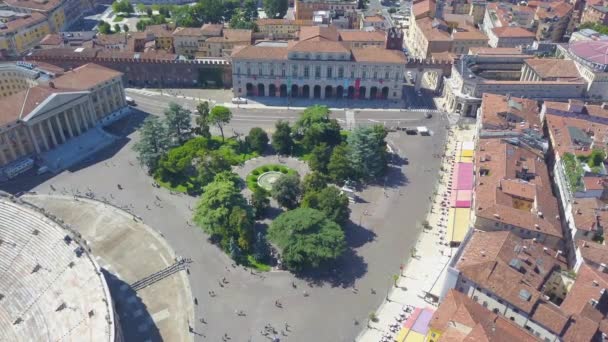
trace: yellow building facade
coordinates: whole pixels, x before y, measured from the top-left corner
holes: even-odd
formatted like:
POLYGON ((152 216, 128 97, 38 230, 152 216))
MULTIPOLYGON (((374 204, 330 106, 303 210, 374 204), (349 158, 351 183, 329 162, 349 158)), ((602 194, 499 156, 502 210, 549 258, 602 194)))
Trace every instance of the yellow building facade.
POLYGON ((0 49, 5 50, 10 55, 19 55, 27 50, 36 46, 47 34, 52 33, 46 16, 45 15, 35 12, 27 17, 18 19, 5 23, 6 29, 0 31, 0 49))

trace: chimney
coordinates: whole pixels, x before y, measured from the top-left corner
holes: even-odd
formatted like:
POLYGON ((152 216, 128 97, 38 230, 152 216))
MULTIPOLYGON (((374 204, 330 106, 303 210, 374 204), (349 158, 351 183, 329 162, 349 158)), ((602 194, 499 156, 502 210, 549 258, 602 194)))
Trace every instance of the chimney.
POLYGON ((563 253, 562 250, 558 250, 556 253, 555 258, 557 258, 563 253))
POLYGON ((568 102, 568 111, 579 114, 583 112, 584 107, 584 103, 582 102, 583 101, 570 99, 568 102))
POLYGON ((55 88, 54 82, 49 82, 49 87, 51 88, 55 88))
POLYGON ((600 264, 598 268, 599 271, 605 273, 606 273, 607 269, 607 267, 605 263, 600 263, 600 264))
POLYGON ((543 247, 543 251, 547 254, 550 254, 548 252, 548 248, 547 247, 543 247))

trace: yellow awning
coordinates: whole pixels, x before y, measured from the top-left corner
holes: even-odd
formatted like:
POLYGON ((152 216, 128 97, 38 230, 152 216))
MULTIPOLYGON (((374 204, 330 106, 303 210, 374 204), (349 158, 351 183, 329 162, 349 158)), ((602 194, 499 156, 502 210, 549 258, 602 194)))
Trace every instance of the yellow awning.
POLYGON ((470 208, 450 208, 449 212, 447 233, 448 241, 453 242, 461 242, 466 234, 468 230, 469 226, 470 212, 470 208))

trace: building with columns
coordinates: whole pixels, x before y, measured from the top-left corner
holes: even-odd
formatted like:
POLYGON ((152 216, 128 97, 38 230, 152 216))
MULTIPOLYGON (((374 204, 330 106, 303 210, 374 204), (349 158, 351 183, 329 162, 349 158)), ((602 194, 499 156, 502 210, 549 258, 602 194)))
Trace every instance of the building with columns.
POLYGON ((584 98, 587 87, 587 83, 583 77, 576 77, 577 72, 570 61, 550 59, 541 59, 534 61, 532 55, 512 49, 491 49, 486 53, 479 52, 475 55, 464 55, 452 65, 451 76, 444 81, 444 88, 445 110, 463 115, 475 117, 481 104, 483 93, 490 93, 523 97, 541 100, 562 100, 584 98), (491 50, 498 50, 497 54, 491 50))
POLYGON ((110 114, 126 106, 125 97, 122 81, 122 73, 94 64, 87 64, 54 77, 39 77, 36 85, 0 99, 0 165, 0 169, 13 163, 46 152, 84 133, 95 126, 110 114))
POLYGON ((267 42, 252 46, 246 46, 234 51, 232 58, 233 91, 235 96, 263 96, 319 98, 397 99, 401 99, 406 63, 406 58, 402 51, 385 49, 384 47, 370 46, 362 48, 351 48, 340 39, 340 33, 333 27, 315 27, 302 27, 299 41, 281 42, 267 42))

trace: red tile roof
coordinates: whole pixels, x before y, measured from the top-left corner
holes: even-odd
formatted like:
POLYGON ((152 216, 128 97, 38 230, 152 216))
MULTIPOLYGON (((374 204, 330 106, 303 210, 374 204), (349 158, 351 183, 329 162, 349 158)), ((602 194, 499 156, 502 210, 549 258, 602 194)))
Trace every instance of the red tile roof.
POLYGON ((539 112, 538 102, 534 100, 500 95, 487 93, 484 93, 482 97, 481 114, 480 118, 483 131, 510 131, 521 132, 524 130, 531 129, 542 134, 539 112))

